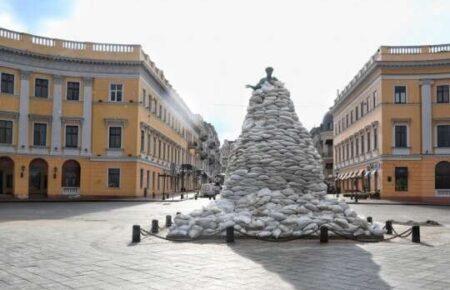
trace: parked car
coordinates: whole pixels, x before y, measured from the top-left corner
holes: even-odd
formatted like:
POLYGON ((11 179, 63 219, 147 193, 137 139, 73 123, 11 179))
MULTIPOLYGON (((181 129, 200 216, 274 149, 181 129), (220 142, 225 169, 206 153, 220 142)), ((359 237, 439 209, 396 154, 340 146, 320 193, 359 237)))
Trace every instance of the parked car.
POLYGON ((202 185, 200 190, 199 195, 201 197, 215 198, 216 195, 220 193, 221 188, 219 184, 217 183, 206 183, 202 185))

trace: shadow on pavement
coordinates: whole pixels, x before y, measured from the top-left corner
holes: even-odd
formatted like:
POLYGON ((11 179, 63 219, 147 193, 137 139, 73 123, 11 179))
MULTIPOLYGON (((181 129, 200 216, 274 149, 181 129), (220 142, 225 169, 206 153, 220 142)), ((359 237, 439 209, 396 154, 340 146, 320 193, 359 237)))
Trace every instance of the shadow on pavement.
POLYGON ((276 243, 270 242, 262 242, 255 247, 255 243, 249 243, 244 241, 240 241, 229 247, 236 253, 261 265, 267 270, 277 274, 285 281, 293 286, 297 289, 392 289, 392 287, 388 284, 379 276, 380 266, 373 261, 370 253, 359 247, 357 243, 342 241, 334 241, 329 244, 323 245, 318 244, 318 241, 308 241, 298 240, 296 241, 276 243))
POLYGON ((47 202, 34 202, 30 203, 26 202, 20 203, 0 203, 0 222, 46 219, 55 220, 73 217, 92 213, 95 214, 88 217, 99 220, 107 218, 107 215, 101 214, 104 212, 122 208, 135 207, 143 204, 144 203, 128 202, 47 202))

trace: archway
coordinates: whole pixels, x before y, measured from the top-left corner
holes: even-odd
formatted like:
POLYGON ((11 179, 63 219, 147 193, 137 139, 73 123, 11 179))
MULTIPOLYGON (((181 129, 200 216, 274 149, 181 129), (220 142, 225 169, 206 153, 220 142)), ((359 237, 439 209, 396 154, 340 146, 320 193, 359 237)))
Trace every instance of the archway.
POLYGON ((40 158, 32 160, 29 166, 29 195, 32 196, 32 195, 45 196, 47 195, 48 179, 48 165, 46 161, 40 158))
POLYGON ((13 195, 14 193, 13 184, 14 186, 14 162, 11 158, 7 157, 0 157, 0 194, 9 194, 13 195))
POLYGON ((450 189, 450 162, 444 161, 440 161, 442 162, 437 163, 435 169, 435 189, 450 189))
POLYGON ((65 161, 62 167, 62 187, 74 187, 76 188, 80 187, 80 177, 81 169, 80 165, 77 161, 73 160, 69 160, 65 161))

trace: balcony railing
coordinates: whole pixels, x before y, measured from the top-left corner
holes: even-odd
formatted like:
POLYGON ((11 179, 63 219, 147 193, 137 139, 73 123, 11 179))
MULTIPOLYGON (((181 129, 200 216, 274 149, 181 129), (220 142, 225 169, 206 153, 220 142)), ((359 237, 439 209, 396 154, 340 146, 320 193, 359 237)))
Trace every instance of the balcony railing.
POLYGON ((356 85, 374 65, 377 61, 381 61, 385 60, 390 61, 401 61, 422 60, 433 59, 431 60, 442 59, 450 59, 450 44, 440 44, 436 45, 412 46, 381 46, 363 67, 359 71, 354 77, 338 95, 334 103, 338 103, 344 99, 356 85), (411 59, 411 57, 421 57, 417 59, 411 59))
POLYGON ((76 196, 80 195, 80 188, 78 187, 63 187, 62 190, 62 195, 71 196, 76 196))

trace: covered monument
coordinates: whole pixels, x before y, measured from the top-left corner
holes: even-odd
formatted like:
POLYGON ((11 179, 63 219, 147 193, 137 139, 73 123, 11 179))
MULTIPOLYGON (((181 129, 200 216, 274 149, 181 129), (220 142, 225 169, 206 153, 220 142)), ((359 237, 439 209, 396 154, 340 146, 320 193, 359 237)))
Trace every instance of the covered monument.
POLYGON ((326 187, 320 163, 321 159, 315 148, 307 131, 299 121, 288 91, 280 81, 272 77, 272 68, 266 68, 267 77, 262 79, 256 86, 246 86, 253 89, 242 130, 231 154, 221 199, 213 202, 208 206, 188 214, 177 214, 169 231, 168 237, 191 237, 222 235, 227 227, 234 226, 238 233, 259 237, 297 237, 317 234, 318 229, 325 224, 332 231, 345 235, 357 236, 364 235, 382 235, 383 231, 379 226, 370 224, 359 216, 344 202, 326 198, 326 187))

